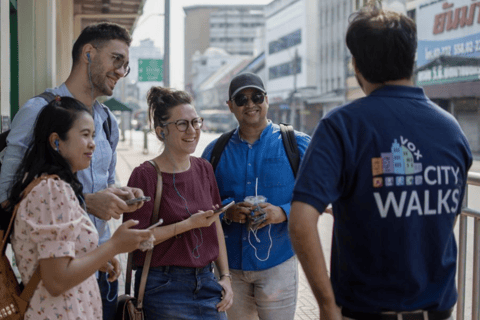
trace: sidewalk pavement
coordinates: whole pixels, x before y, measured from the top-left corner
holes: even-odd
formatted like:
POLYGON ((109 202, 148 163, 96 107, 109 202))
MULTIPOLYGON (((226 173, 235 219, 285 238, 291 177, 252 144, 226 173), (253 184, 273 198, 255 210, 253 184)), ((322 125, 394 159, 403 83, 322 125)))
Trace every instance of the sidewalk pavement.
MULTIPOLYGON (((143 133, 139 132, 133 132, 132 135, 127 131, 126 136, 126 141, 120 141, 117 148, 116 180, 118 184, 123 186, 127 184, 130 175, 134 168, 142 163, 155 157, 160 153, 161 147, 153 134, 148 134, 149 154, 143 154, 143 133)), ((299 290, 298 295, 297 308, 294 320, 319 319, 319 312, 318 305, 313 295, 300 264, 299 266, 299 290)), ((320 234, 326 257, 329 262, 330 252, 331 232, 333 224, 333 219, 330 216, 319 219, 322 225, 320 234)), ((126 254, 119 256, 123 271, 119 279, 119 294, 123 294, 125 282, 126 254)), ((194 156, 200 156, 206 144, 218 136, 206 133, 202 133, 202 143, 200 143, 194 156)), ((121 224, 121 220, 112 220, 110 222, 110 226, 112 233, 121 224)))

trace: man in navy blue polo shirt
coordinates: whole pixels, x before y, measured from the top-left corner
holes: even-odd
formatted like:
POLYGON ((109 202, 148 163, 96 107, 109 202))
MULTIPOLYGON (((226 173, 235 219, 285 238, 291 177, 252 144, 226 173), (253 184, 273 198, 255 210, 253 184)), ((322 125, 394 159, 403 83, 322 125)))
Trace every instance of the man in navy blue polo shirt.
POLYGON ((416 48, 416 26, 412 20, 401 14, 380 9, 371 4, 353 15, 346 36, 346 43, 352 54, 356 76, 361 87, 367 96, 336 109, 320 121, 302 163, 295 187, 289 221, 292 243, 318 302, 321 320, 342 319, 425 319, 434 320, 453 319, 451 313, 457 299, 455 280, 457 252, 453 229, 461 208, 468 172, 472 162, 471 152, 466 138, 455 118, 428 99, 421 88, 414 87, 412 78, 416 48), (329 203, 333 204, 334 225, 331 260, 331 279, 328 275, 317 228, 318 217, 329 203))
MULTIPOLYGON (((226 212, 222 219, 234 294, 234 303, 227 313, 229 320, 257 319, 270 320, 293 320, 295 314, 298 284, 297 261, 292 248, 288 230, 288 219, 290 211, 290 204, 295 178, 286 153, 279 126, 267 120, 268 98, 262 79, 253 73, 243 73, 232 79, 229 88, 229 98, 227 102, 230 110, 235 116, 239 125, 227 143, 218 163, 215 174, 222 200, 233 199, 237 203, 226 212), (266 197, 265 201, 256 206, 244 198, 256 195, 266 197), (252 212, 258 217, 263 217, 258 227, 252 226, 252 212)), ((308 135, 295 131, 295 137, 301 159, 311 139, 308 135)), ((207 146, 202 156, 207 160, 211 159, 216 140, 207 146)))

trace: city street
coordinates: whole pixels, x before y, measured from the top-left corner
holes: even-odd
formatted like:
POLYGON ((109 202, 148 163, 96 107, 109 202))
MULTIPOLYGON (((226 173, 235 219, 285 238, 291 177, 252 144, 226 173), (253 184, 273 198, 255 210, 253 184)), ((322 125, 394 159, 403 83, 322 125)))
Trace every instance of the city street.
MULTIPOLYGON (((126 131, 126 141, 120 141, 117 148, 117 183, 120 185, 126 185, 129 177, 134 168, 145 161, 150 160, 160 153, 162 147, 156 138, 153 133, 148 133, 148 154, 144 154, 144 133, 140 131, 126 131)), ((302 269, 299 267, 299 291, 296 315, 294 320, 313 319, 318 319, 319 312, 317 304, 306 279, 302 269)), ((467 288, 465 318, 464 320, 471 320, 471 293, 473 258, 473 219, 469 218, 468 237, 469 241, 468 245, 467 264, 467 288)), ((318 226, 326 260, 330 261, 330 252, 332 233, 333 220, 332 216, 326 214, 321 216, 318 226)), ((203 132, 194 156, 200 156, 206 146, 220 134, 216 134, 203 132)), ((471 195, 480 193, 479 187, 469 187, 470 196, 469 199, 469 207, 480 209, 480 197, 475 197, 471 195)), ((472 171, 480 172, 480 161, 475 161, 472 167, 472 171)), ((123 272, 120 281, 120 294, 123 294, 124 282, 125 277, 123 272)), ((111 220, 111 227, 113 231, 121 222, 117 220, 111 220)), ((126 255, 121 255, 122 266, 126 266, 126 255)), ((456 234, 458 240, 458 224, 457 222, 456 234)))

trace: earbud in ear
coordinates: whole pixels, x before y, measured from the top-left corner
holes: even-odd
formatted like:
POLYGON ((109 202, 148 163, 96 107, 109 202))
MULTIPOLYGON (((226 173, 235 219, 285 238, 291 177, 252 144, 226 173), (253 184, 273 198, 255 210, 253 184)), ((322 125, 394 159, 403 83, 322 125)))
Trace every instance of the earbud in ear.
POLYGON ((86 55, 89 63, 91 63, 90 53, 87 52, 86 55))
POLYGON ((59 152, 59 140, 55 140, 54 142, 56 147, 56 151, 59 152))
POLYGON ((160 133, 160 134, 163 140, 164 138, 165 140, 165 135, 163 131, 160 133))

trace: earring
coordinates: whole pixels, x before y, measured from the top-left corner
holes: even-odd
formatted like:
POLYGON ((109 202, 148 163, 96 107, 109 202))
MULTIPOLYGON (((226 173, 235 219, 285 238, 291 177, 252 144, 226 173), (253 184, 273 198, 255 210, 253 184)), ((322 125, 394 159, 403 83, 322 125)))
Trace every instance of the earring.
POLYGON ((59 152, 59 140, 55 140, 54 142, 56 147, 56 151, 59 152))

